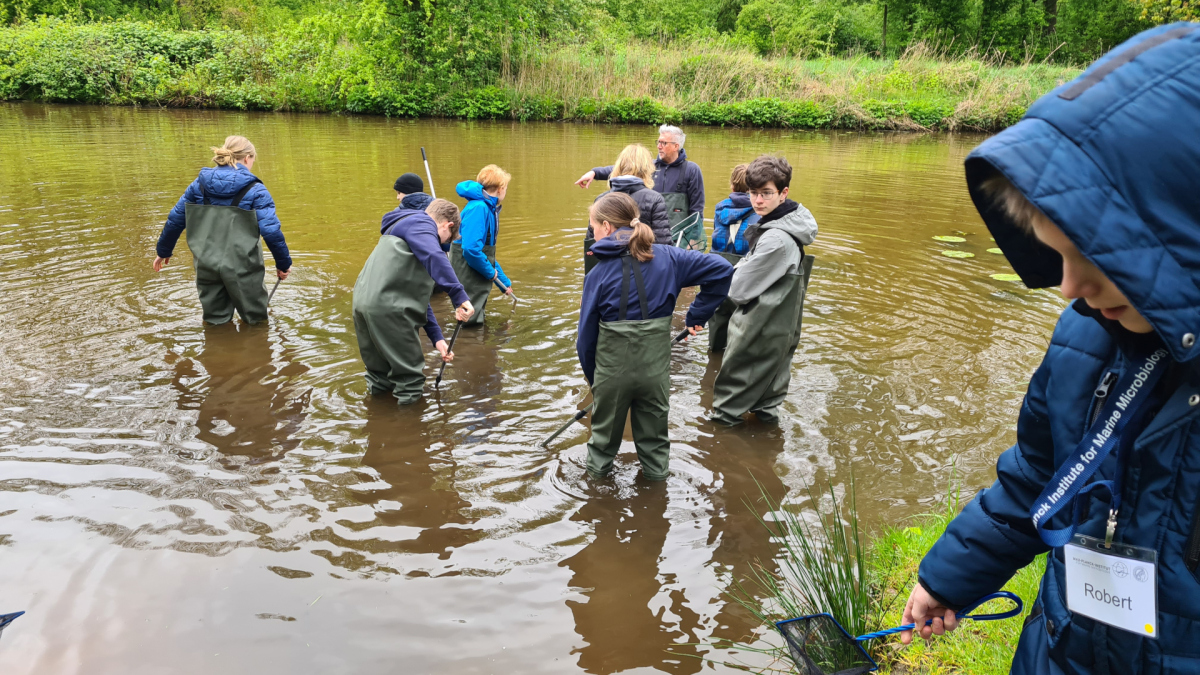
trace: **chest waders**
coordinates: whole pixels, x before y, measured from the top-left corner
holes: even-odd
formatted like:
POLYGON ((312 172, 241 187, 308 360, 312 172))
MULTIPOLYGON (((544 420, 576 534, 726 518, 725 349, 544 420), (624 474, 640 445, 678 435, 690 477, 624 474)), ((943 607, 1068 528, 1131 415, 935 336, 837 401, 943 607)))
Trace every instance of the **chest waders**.
POLYGON ((234 197, 231 206, 212 205, 202 186, 203 203, 185 205, 185 231, 186 243, 193 256, 197 288, 205 322, 216 325, 230 322, 236 309, 244 322, 252 324, 267 320, 267 292, 264 285, 265 270, 256 211, 242 209, 237 206, 257 180, 241 189, 234 197))
MULTIPOLYGON (((726 298, 714 313, 708 324, 709 330, 709 348, 711 352, 719 353, 725 351, 728 341, 728 328, 730 319, 737 306, 730 299, 726 298)), ((720 256, 735 266, 739 263, 743 256, 731 253, 714 251, 713 254, 720 256)))
POLYGON ((777 409, 786 397, 791 377, 791 362, 801 334, 803 304, 814 258, 805 254, 801 262, 800 273, 785 275, 754 301, 736 310, 729 321, 727 350, 714 383, 713 420, 728 424, 740 424, 742 415, 751 410, 763 421, 775 421, 778 416, 777 409))
POLYGON ((371 394, 391 392, 400 404, 414 403, 421 397, 424 386, 424 357, 419 330, 426 322, 426 310, 435 286, 434 281, 403 239, 383 234, 355 283, 353 295, 353 316, 360 354, 367 370, 366 376, 371 394))
MULTIPOLYGON (((487 279, 470 267, 462 252, 461 243, 455 243, 451 246, 450 257, 450 262, 458 279, 463 286, 475 311, 471 318, 462 324, 469 327, 483 325, 485 307, 493 284, 492 279, 487 279)), ((495 266, 495 245, 483 246, 482 252, 491 264, 495 266)))
POLYGON ((592 389, 594 404, 586 470, 593 476, 600 477, 609 473, 620 448, 627 414, 631 422, 633 438, 644 477, 649 480, 664 480, 668 475, 670 445, 668 431, 669 395, 669 367, 671 351, 671 316, 633 321, 627 320, 630 272, 632 271, 639 295, 639 303, 643 318, 649 315, 640 262, 627 254, 622 257, 622 288, 617 322, 600 322, 592 389))

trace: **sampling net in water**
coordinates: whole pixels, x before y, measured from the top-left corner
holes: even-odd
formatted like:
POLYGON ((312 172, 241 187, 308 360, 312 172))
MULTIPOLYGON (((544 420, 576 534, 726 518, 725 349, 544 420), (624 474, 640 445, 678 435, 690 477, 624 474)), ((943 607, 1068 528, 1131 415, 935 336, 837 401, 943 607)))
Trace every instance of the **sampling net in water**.
POLYGON ((873 671, 877 666, 858 642, 850 635, 828 614, 818 614, 780 622, 776 624, 787 643, 789 652, 801 675, 857 675, 873 671))

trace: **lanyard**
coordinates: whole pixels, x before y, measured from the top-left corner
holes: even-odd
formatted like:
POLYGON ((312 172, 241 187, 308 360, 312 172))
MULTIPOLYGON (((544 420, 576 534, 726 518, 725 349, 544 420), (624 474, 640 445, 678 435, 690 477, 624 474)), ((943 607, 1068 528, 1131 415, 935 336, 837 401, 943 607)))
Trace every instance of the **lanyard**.
POLYGON ((1121 498, 1121 483, 1124 466, 1122 449, 1133 443, 1121 440, 1130 423, 1140 418, 1156 384, 1166 368, 1168 357, 1166 349, 1159 349, 1137 362, 1137 367, 1128 369, 1117 385, 1114 396, 1110 396, 1099 416, 1069 457, 1060 467, 1035 501, 1029 514, 1042 542, 1051 547, 1059 547, 1069 543, 1086 501, 1078 498, 1100 486, 1110 491, 1111 503, 1105 544, 1111 545, 1121 498), (1085 487, 1087 482, 1114 449, 1118 450, 1118 468, 1115 480, 1098 481, 1085 487), (1043 526, 1070 502, 1075 502, 1072 521, 1065 529, 1052 530, 1043 526))

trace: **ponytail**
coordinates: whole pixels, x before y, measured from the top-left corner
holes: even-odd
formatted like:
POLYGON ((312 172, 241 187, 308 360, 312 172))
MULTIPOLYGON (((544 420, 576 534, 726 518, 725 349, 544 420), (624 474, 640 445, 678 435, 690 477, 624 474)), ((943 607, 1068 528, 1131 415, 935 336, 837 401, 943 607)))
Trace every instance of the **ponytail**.
POLYGON ((226 138, 223 146, 210 148, 214 154, 213 162, 219 166, 233 166, 250 156, 256 155, 255 146, 245 137, 233 135, 226 138))
POLYGON ((606 222, 617 228, 632 228, 633 232, 629 234, 623 233, 617 234, 618 240, 626 244, 631 255, 640 262, 647 262, 653 259, 654 234, 650 227, 639 220, 640 212, 636 202, 627 194, 619 192, 611 192, 603 195, 594 202, 588 216, 597 222, 606 222))

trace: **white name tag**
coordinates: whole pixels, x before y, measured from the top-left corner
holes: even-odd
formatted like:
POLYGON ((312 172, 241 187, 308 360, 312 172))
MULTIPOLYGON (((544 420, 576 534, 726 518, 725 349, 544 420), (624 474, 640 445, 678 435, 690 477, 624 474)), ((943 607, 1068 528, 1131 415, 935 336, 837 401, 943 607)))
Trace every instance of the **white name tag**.
POLYGON ((1103 540, 1077 535, 1064 547, 1067 604, 1070 611, 1114 627, 1147 637, 1157 638, 1156 551, 1114 543, 1111 549, 1104 549, 1103 540))

